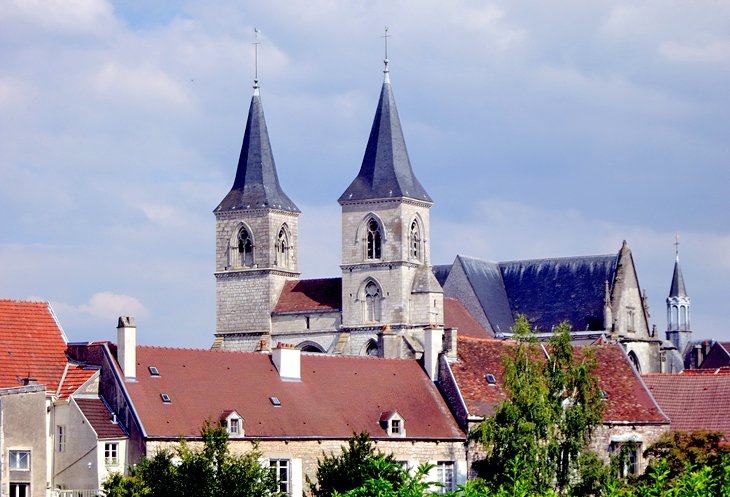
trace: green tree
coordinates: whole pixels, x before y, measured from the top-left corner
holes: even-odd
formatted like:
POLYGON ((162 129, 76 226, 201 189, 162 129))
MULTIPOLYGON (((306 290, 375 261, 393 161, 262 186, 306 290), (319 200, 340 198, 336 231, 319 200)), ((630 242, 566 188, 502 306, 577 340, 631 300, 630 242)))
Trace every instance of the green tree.
POLYGON ((114 474, 102 484, 106 497, 167 497, 172 495, 183 497, 237 497, 260 496, 264 497, 280 495, 274 472, 269 468, 263 467, 259 461, 261 455, 256 448, 241 455, 232 455, 229 450, 228 433, 221 427, 213 427, 207 422, 201 430, 203 449, 193 449, 184 439, 174 451, 166 450, 160 451, 150 458, 143 458, 137 466, 131 470, 129 476, 114 474))
POLYGON ((522 474, 521 483, 527 485, 529 492, 538 493, 553 487, 565 494, 574 486, 583 490, 599 485, 601 470, 596 469, 600 462, 597 457, 590 455, 587 447, 593 428, 602 422, 603 402, 597 376, 593 372, 596 366, 595 358, 589 349, 576 356, 570 342, 570 327, 564 322, 556 328, 546 350, 548 358, 539 342, 535 339, 530 326, 524 316, 519 316, 514 327, 516 344, 511 354, 505 357, 505 388, 510 398, 500 405, 493 416, 484 422, 469 435, 471 439, 480 442, 486 453, 485 459, 475 464, 475 468, 494 491, 509 482, 510 476, 507 470, 514 461, 520 461, 522 474))
POLYGON ((312 482, 307 476, 308 486, 313 497, 332 497, 337 491, 341 494, 362 486, 367 480, 382 480, 396 486, 402 483, 404 474, 396 463, 392 455, 383 454, 376 450, 373 446, 368 433, 364 432, 359 434, 354 434, 348 441, 348 446, 344 447, 340 455, 328 454, 323 454, 323 459, 318 460, 318 466, 316 474, 316 482, 312 482))

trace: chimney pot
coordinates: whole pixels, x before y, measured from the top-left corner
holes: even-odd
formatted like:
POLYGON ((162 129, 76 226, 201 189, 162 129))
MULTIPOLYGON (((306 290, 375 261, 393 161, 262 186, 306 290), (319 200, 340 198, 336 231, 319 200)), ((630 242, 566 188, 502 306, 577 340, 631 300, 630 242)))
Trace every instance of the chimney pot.
POLYGON ((118 362, 126 379, 134 381, 136 377, 136 326, 134 317, 126 316, 122 316, 118 318, 117 333, 117 356, 118 362))

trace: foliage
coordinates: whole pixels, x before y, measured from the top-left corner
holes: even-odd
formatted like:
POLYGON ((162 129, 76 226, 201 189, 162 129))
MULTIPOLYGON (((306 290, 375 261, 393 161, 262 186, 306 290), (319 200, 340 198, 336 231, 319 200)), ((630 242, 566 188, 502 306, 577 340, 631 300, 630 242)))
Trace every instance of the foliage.
POLYGON ((597 377, 593 373, 596 364, 593 356, 587 351, 579 361, 574 356, 570 340, 570 329, 566 322, 558 326, 549 342, 549 360, 545 360, 545 356, 540 345, 534 338, 529 323, 520 315, 514 327, 517 343, 511 355, 504 358, 505 368, 505 388, 510 398, 499 406, 493 417, 484 422, 470 434, 470 438, 481 443, 486 452, 486 458, 474 465, 479 474, 494 491, 510 481, 506 469, 512 461, 520 460, 523 477, 520 481, 533 493, 554 487, 564 494, 574 484, 582 488, 596 484, 596 457, 587 455, 587 446, 592 429, 602 421, 603 404, 597 377))
POLYGON ((313 497, 332 497, 337 491, 341 494, 361 486, 367 481, 381 479, 394 485, 401 484, 403 474, 392 455, 385 455, 376 450, 373 446, 368 433, 364 432, 359 434, 354 434, 348 441, 348 446, 343 448, 342 452, 339 456, 323 454, 323 459, 319 460, 316 476, 317 482, 311 482, 307 476, 308 486, 313 497))
POLYGON ((708 466, 717 469, 721 464, 723 454, 730 454, 730 446, 721 443, 724 434, 717 432, 696 431, 691 433, 681 432, 668 432, 644 452, 644 456, 649 459, 649 469, 659 460, 666 460, 671 479, 682 472, 689 466, 693 467, 708 466))
POLYGON ((419 466, 413 474, 409 474, 396 463, 384 458, 370 458, 370 462, 374 471, 374 476, 367 479, 361 485, 342 494, 335 490, 332 496, 339 497, 422 497, 426 495, 436 495, 429 490, 438 484, 425 480, 433 466, 424 464, 419 466), (392 478, 394 474, 399 474, 399 478, 392 478))
POLYGON ((234 455, 229 452, 228 433, 221 427, 213 427, 206 423, 201 431, 204 446, 201 450, 196 450, 183 440, 175 451, 165 450, 157 452, 152 458, 144 458, 126 477, 119 474, 113 474, 102 484, 106 497, 166 497, 172 495, 183 497, 223 497, 272 496, 279 495, 276 477, 273 471, 262 466, 259 461, 261 454, 255 449, 241 455, 234 455))

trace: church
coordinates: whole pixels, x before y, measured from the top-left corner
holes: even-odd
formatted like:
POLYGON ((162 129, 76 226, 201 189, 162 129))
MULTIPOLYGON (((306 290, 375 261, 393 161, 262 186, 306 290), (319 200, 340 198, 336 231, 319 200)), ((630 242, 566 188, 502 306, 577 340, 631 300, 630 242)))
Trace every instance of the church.
POLYGON ((391 358, 422 358, 426 341, 441 336, 445 344, 456 343, 457 324, 452 318, 465 310, 479 323, 481 336, 508 339, 517 315, 525 315, 541 337, 548 337, 553 328, 565 320, 571 325, 575 343, 620 342, 638 373, 676 372, 682 369, 684 349, 690 341, 689 304, 677 258, 668 305, 667 341, 659 337, 655 327, 650 326, 646 292, 641 289, 631 250, 625 241, 616 254, 498 262, 458 255, 450 265, 433 265, 430 256, 430 210, 434 202, 416 176, 410 162, 398 114, 386 58, 382 88, 359 172, 338 199, 341 209, 341 277, 303 280, 299 278, 298 221, 300 210, 280 186, 261 101, 259 84, 255 81, 241 151, 233 186, 216 208, 216 330, 212 349, 265 352, 280 342, 307 352, 391 358))

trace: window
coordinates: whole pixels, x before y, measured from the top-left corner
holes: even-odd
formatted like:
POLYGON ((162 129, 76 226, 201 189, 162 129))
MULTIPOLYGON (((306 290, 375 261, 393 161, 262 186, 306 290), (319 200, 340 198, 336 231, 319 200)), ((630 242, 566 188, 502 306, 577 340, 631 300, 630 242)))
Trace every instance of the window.
POLYGON ((400 434, 401 430, 401 421, 397 419, 393 419, 391 422, 391 434, 396 435, 396 434, 400 434))
POLYGON ((381 294, 380 289, 377 284, 370 280, 365 287, 365 296, 367 312, 367 321, 380 321, 381 317, 381 294))
POLYGON ((249 232, 244 225, 239 230, 237 236, 237 251, 238 260, 236 262, 238 267, 249 267, 253 266, 253 241, 249 232))
POLYGON ((609 445, 609 452, 612 456, 612 458, 618 458, 619 477, 625 477, 628 475, 634 475, 639 473, 640 451, 641 443, 633 441, 627 442, 614 442, 609 445))
POLYGON ((29 483, 10 483, 10 497, 30 497, 29 483))
POLYGON ((161 393, 160 396, 164 404, 165 403, 171 403, 171 397, 166 393, 161 393))
POLYGON ((30 470, 30 454, 31 454, 29 450, 9 450, 10 470, 18 471, 19 470, 30 470))
POLYGON ((56 432, 56 440, 57 452, 65 452, 65 441, 66 443, 65 437, 66 433, 65 431, 65 427, 58 424, 56 432))
POLYGON ((378 357, 378 347, 377 343, 373 340, 370 340, 367 345, 366 350, 366 355, 369 356, 374 357, 378 357))
POLYGON ((231 418, 229 424, 229 433, 233 435, 238 435, 240 431, 240 423, 238 418, 231 418))
POLYGON ((148 368, 151 375, 152 376, 159 376, 160 374, 158 369, 154 366, 149 366, 149 368, 148 368))
POLYGON ((381 251, 382 235, 380 225, 375 219, 371 218, 367 223, 367 234, 366 257, 368 259, 381 259, 381 251))
POLYGON ((118 442, 109 442, 105 444, 104 452, 105 464, 107 466, 117 466, 119 462, 118 457, 118 442))
POLYGON ((493 386, 496 385, 496 378, 493 374, 489 373, 485 375, 485 378, 488 384, 493 386))
POLYGON ((288 267, 290 263, 289 260, 289 243, 287 231, 283 225, 278 234, 277 239, 275 242, 276 262, 277 265, 285 267, 288 267))
POLYGON ((454 490, 454 461, 439 461, 437 464, 437 482, 443 486, 438 489, 438 494, 444 494, 454 490))
POLYGON ((412 258, 421 261, 421 240, 420 229, 417 220, 414 219, 410 226, 409 255, 412 258))
POLYGON ((270 459, 270 467, 274 470, 278 486, 278 491, 288 495, 290 488, 290 467, 289 460, 285 459, 270 459))

